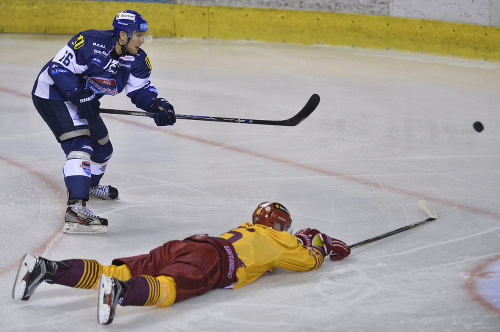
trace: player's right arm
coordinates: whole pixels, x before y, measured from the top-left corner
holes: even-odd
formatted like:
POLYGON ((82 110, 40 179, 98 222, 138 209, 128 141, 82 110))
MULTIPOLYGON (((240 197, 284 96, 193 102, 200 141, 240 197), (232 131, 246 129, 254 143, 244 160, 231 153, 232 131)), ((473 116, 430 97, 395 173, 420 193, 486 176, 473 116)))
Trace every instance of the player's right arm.
POLYGON ((67 98, 73 93, 84 88, 84 84, 85 80, 78 75, 83 73, 88 67, 86 63, 86 47, 84 41, 84 34, 81 33, 74 36, 65 47, 63 47, 49 63, 48 74, 53 81, 55 85, 64 97, 67 98))

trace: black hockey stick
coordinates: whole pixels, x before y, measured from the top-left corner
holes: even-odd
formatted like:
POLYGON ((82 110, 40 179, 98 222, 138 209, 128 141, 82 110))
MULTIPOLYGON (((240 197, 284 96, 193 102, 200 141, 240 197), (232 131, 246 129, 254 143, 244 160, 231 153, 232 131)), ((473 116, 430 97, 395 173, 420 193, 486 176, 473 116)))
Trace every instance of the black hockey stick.
POLYGON ((418 203, 421 208, 427 213, 428 217, 427 219, 408 225, 386 233, 356 243, 348 246, 352 249, 360 247, 365 245, 388 237, 414 228, 433 221, 437 220, 438 216, 430 206, 425 200, 419 200, 418 203))
MULTIPOLYGON (((283 126, 296 126, 309 116, 316 108, 320 101, 319 95, 313 94, 305 105, 297 114, 290 118, 285 120, 266 120, 252 119, 234 118, 216 117, 210 116, 190 115, 176 114, 176 119, 178 119, 208 121, 223 122, 239 123, 254 124, 268 125, 283 126)), ((119 110, 111 109, 102 109, 101 107, 100 112, 103 113, 139 116, 154 117, 154 113, 138 111, 119 110)))

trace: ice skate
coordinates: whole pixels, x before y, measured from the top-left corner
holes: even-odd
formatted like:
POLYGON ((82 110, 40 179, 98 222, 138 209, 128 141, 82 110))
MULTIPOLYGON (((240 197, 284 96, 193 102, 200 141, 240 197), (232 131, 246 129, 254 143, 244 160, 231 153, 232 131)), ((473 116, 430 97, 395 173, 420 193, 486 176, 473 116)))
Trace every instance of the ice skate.
POLYGON ((12 298, 27 301, 42 282, 47 281, 51 281, 54 277, 58 267, 57 263, 46 259, 42 257, 34 257, 28 254, 26 254, 21 261, 14 284, 12 292, 12 298))
POLYGON ((122 298, 127 288, 127 283, 112 277, 107 277, 106 275, 102 274, 99 280, 98 289, 98 309, 97 316, 99 324, 106 325, 112 323, 119 300, 122 298))
POLYGON ((68 205, 65 217, 65 224, 63 230, 64 233, 73 234, 103 234, 107 233, 107 229, 108 223, 107 219, 96 216, 91 210, 86 207, 86 204, 83 200, 79 199, 77 200, 72 200, 68 201, 68 205))
POLYGON ((102 185, 98 185, 98 186, 90 188, 89 195, 91 197, 100 199, 105 200, 115 200, 119 199, 119 196, 118 189, 109 185, 106 186, 102 185))

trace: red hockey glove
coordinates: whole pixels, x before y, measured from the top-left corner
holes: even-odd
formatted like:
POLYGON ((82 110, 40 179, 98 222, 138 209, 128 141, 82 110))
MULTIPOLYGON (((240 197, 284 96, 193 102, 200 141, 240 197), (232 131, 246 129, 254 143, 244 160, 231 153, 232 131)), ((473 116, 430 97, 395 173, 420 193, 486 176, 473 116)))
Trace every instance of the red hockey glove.
POLYGON ((320 231, 316 229, 306 228, 307 229, 302 229, 298 231, 294 234, 302 244, 303 245, 308 246, 312 246, 312 240, 316 235, 320 233, 320 231))
POLYGON ((322 233, 318 233, 320 234, 315 235, 312 240, 312 244, 321 248, 325 251, 325 256, 330 255, 330 259, 333 261, 338 261, 343 259, 349 255, 351 251, 350 247, 343 242, 337 239, 332 238, 326 234, 322 233))

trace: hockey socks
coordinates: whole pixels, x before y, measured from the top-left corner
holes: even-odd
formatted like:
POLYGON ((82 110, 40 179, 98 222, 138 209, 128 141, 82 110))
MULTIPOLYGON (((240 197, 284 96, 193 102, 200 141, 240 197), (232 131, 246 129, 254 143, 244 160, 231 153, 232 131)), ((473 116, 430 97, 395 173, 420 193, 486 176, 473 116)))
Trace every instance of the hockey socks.
POLYGON ((81 159, 67 159, 63 167, 65 184, 69 191, 69 199, 73 199, 78 198, 86 200, 90 199, 89 198, 89 191, 91 179, 91 165, 89 160, 81 159))
POLYGON ((79 259, 72 259, 58 262, 59 268, 53 280, 48 283, 63 285, 76 288, 89 289, 95 288, 102 273, 110 276, 117 277, 122 280, 128 280, 121 282, 126 284, 126 290, 120 304, 124 306, 151 306, 156 305, 164 307, 171 305, 175 301, 176 293, 176 285, 173 278, 166 276, 160 276, 157 278, 150 276, 138 276, 130 279, 130 273, 126 266, 103 266, 95 260, 79 259))
POLYGON ((161 282, 155 278, 151 276, 140 276, 127 280, 127 289, 124 294, 123 300, 120 304, 123 306, 150 306, 158 304, 159 301, 162 296, 162 292, 163 288, 161 282))
POLYGON ((101 264, 95 260, 77 259, 66 260, 58 263, 60 267, 52 281, 48 283, 54 284, 58 284, 76 288, 87 289, 91 289, 96 286, 98 279, 103 268, 101 264), (62 264, 64 268, 60 268, 62 264))

